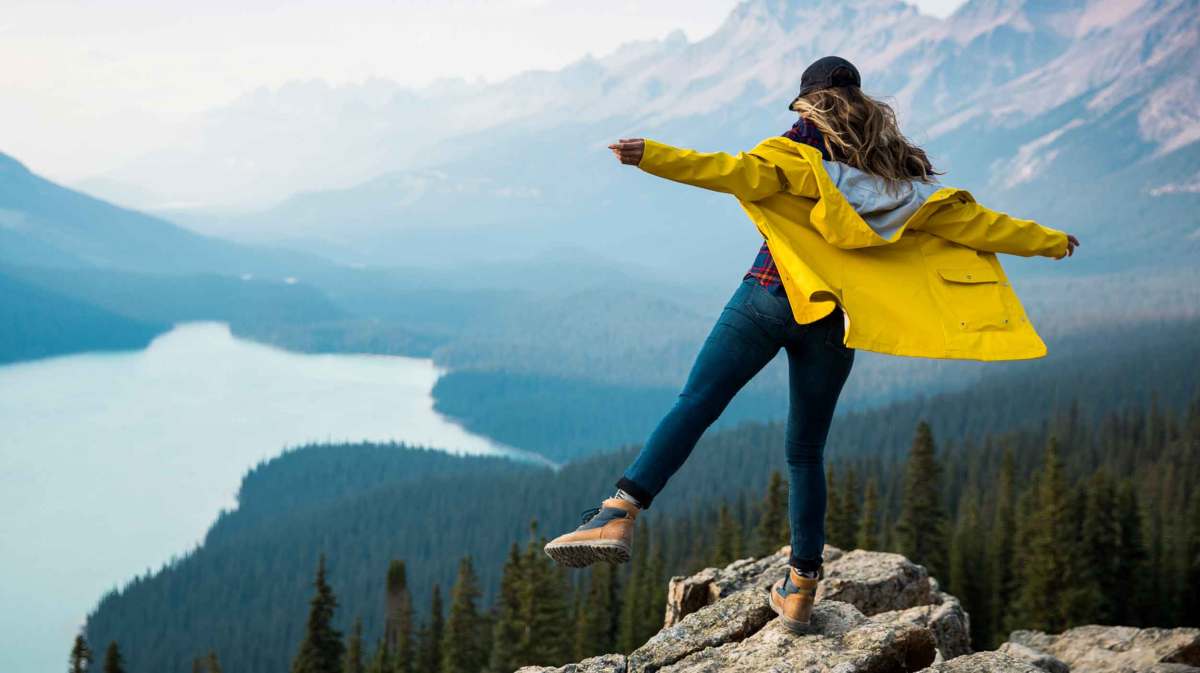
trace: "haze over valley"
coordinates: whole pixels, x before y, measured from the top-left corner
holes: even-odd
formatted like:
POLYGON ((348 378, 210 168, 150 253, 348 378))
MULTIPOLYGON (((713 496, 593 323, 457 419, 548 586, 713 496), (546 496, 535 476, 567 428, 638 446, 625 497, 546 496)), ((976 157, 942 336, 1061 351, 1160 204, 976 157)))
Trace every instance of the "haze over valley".
MULTIPOLYGON (((319 545, 343 555, 330 566, 346 588, 343 619, 364 618, 369 643, 382 631, 377 586, 392 558, 406 558, 422 619, 434 584, 448 591, 461 553, 475 554, 484 599, 498 592, 505 552, 529 536, 531 515, 544 534, 609 489, 621 465, 673 402, 714 319, 757 253, 761 238, 733 197, 658 180, 619 164, 605 146, 619 137, 735 154, 784 131, 805 64, 832 52, 855 61, 867 91, 893 104, 905 133, 928 151, 943 183, 968 189, 982 204, 1078 235, 1082 244, 1070 260, 1001 256, 1002 263, 1050 354, 1019 363, 899 358, 858 351, 829 443, 835 469, 873 475, 880 486, 881 530, 900 507, 901 456, 919 419, 929 419, 957 471, 943 492, 951 517, 975 498, 958 486, 995 477, 1002 447, 1016 447, 1021 474, 1032 474, 1048 429, 1086 424, 1073 438, 1070 479, 1090 479, 1098 464, 1122 471, 1150 492, 1141 513, 1161 589, 1187 577, 1170 508, 1191 506, 1180 485, 1153 472, 1180 452, 1181 476, 1195 466, 1181 445, 1190 436, 1200 318, 1200 12, 1193 0, 746 0, 696 9, 613 7, 645 23, 605 47, 568 31, 583 30, 569 2, 476 7, 473 22, 526 10, 532 28, 554 34, 497 59, 492 78, 447 74, 422 83, 379 74, 347 81, 320 68, 356 71, 350 55, 335 55, 294 77, 293 64, 262 60, 275 82, 235 90, 196 78, 194 95, 221 90, 195 114, 166 113, 167 90, 112 124, 113 134, 160 114, 161 127, 146 121, 145 137, 99 155, 115 136, 79 150, 95 171, 62 179, 63 139, 37 146, 0 137, 0 532, 13 585, 1 597, 0 668, 18 673, 60 669, 81 625, 99 648, 113 638, 125 645, 130 672, 187 670, 210 647, 254 673, 285 667, 294 651, 319 545), (248 624, 222 621, 219 600, 240 600, 248 624), (1163 451, 1139 457, 1125 442, 1146 422, 1146 445, 1163 451)), ((664 496, 663 518, 716 516, 693 494, 707 491, 742 503, 738 522, 752 522, 787 415, 787 364, 778 357, 735 398, 684 479, 695 487, 664 496)), ((46 34, 89 47, 88 71, 132 77, 110 29, 89 43, 85 7, 46 34)), ((347 6, 330 34, 385 35, 384 7, 347 6)), ((505 28, 468 22, 467 9, 386 8, 461 19, 461 47, 479 50, 505 28)), ((18 7, 1 53, 24 45, 52 72, 56 62, 31 44, 40 8, 18 7)), ((190 50, 155 44, 169 31, 123 4, 112 16, 148 22, 147 50, 192 73, 190 50)), ((278 12, 296 36, 320 26, 321 7, 278 12)), ((7 74, 11 95, 51 105, 29 77, 7 74)), ((218 2, 195 19, 205 26, 240 10, 218 2)), ((668 547, 665 559, 699 563, 699 551, 668 547)), ((1183 602, 1156 615, 1163 624, 1190 612, 1183 602)))

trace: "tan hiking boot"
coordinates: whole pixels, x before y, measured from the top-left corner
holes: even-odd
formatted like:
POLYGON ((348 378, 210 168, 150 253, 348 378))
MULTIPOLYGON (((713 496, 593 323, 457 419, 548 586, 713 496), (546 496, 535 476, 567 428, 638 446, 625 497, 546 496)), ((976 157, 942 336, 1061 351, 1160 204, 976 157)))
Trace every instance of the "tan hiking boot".
POLYGON ((620 498, 613 497, 603 500, 601 506, 586 510, 583 514, 583 523, 574 531, 558 536, 544 546, 545 553, 558 563, 570 567, 584 567, 598 561, 627 562, 631 556, 634 524, 639 508, 633 503, 620 498))
POLYGON ((773 583, 771 587, 769 600, 771 608, 776 612, 784 626, 794 633, 803 633, 807 632, 819 579, 803 576, 793 567, 789 565, 787 575, 773 583))

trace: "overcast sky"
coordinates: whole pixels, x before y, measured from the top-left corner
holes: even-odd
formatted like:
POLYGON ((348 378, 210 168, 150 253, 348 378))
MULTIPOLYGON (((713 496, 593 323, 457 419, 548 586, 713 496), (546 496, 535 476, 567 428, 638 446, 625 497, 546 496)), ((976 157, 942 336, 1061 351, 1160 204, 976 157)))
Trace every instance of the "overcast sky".
MULTIPOLYGON (((440 77, 454 76, 495 81, 529 68, 557 69, 587 54, 603 56, 625 41, 662 37, 678 27, 691 42, 710 34, 737 3, 733 0, 664 0, 596 2, 559 0, 342 0, 338 1, 216 0, 177 2, 159 0, 0 0, 0 149, 54 179, 70 181, 90 176, 149 150, 169 144, 190 117, 260 86, 275 87, 289 80, 319 78, 341 85, 379 76, 418 87, 440 77)), ((923 13, 948 15, 963 0, 916 0, 923 13)))

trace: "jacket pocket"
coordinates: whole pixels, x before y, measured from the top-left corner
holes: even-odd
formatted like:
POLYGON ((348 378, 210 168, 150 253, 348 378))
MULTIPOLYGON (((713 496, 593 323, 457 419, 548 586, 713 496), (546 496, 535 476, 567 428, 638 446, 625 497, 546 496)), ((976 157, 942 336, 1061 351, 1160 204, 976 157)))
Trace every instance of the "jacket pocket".
POLYGON ((855 351, 844 344, 845 326, 845 320, 842 310, 836 309, 829 315, 821 320, 827 321, 825 328, 825 345, 842 357, 848 360, 853 360, 855 351))
POLYGON ((790 307, 787 301, 770 293, 768 289, 758 285, 756 281, 750 281, 755 284, 751 289, 745 303, 748 310, 761 322, 776 327, 783 327, 793 320, 790 307))
POLYGON ((1008 328, 1011 316, 1003 296, 1003 287, 997 274, 989 265, 951 268, 937 268, 938 290, 960 329, 966 331, 975 331, 1008 328))

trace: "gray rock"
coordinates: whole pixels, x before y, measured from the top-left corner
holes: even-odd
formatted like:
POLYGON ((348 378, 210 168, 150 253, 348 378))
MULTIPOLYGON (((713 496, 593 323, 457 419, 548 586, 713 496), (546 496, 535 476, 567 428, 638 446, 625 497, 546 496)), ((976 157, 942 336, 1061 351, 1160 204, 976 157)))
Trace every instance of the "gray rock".
POLYGON ((1009 641, 1055 657, 1068 665, 1073 673, 1200 673, 1200 629, 1192 628, 1168 629, 1090 625, 1073 628, 1057 635, 1048 634, 1038 631, 1020 630, 1010 633, 1009 641))
POLYGON ((933 661, 936 652, 931 631, 903 622, 881 623, 868 619, 852 606, 834 600, 814 605, 813 623, 808 634, 792 634, 776 619, 745 639, 695 650, 687 656, 659 669, 630 667, 630 672, 646 673, 657 670, 663 673, 762 672, 783 673, 793 671, 841 673, 902 673, 921 669, 933 661))
POLYGON ((854 550, 839 557, 835 562, 827 564, 825 575, 818 589, 816 600, 835 600, 850 603, 867 615, 931 604, 934 596, 928 574, 924 567, 913 563, 901 555, 897 554, 859 550, 854 550))
POLYGON ((933 596, 936 602, 930 605, 917 606, 901 610, 895 610, 879 613, 870 618, 875 621, 886 622, 905 622, 928 628, 932 632, 941 660, 947 660, 971 653, 969 617, 956 597, 949 594, 939 592, 933 596))
POLYGON ((1042 670, 1021 659, 1002 652, 988 651, 954 657, 926 668, 922 673, 1043 673, 1042 670))
POLYGON ((1066 663, 1051 655, 1031 648, 1021 644, 1009 641, 1004 643, 999 647, 998 651, 1009 655, 1027 662, 1038 668, 1051 673, 1070 673, 1070 668, 1066 663))
MULTIPOLYGON (((938 594, 924 567, 913 563, 898 554, 857 550, 846 552, 831 546, 825 546, 825 575, 818 588, 817 601, 832 600, 850 603, 867 615, 936 603, 938 594)), ((790 547, 785 546, 773 554, 765 557, 738 560, 722 568, 707 568, 691 576, 677 576, 670 579, 664 622, 665 628, 674 625, 689 614, 736 592, 751 588, 766 589, 785 572, 790 547)))
MULTIPOLYGON (((722 598, 743 590, 753 588, 765 589, 783 574, 791 548, 785 545, 773 554, 760 558, 748 558, 735 561, 722 568, 706 568, 690 576, 676 576, 671 578, 668 585, 666 610, 663 627, 669 627, 677 623, 689 614, 722 598)), ((844 551, 826 544, 823 554, 827 565, 841 557, 844 551)))
POLYGON ((517 669, 514 673, 626 673, 626 657, 619 654, 606 654, 582 660, 581 662, 568 664, 561 667, 549 667, 527 666, 517 669))
POLYGON ((752 587, 737 592, 686 616, 677 624, 662 629, 630 655, 628 668, 630 672, 654 671, 705 648, 743 639, 762 628, 766 623, 777 616, 769 605, 766 591, 752 587))

